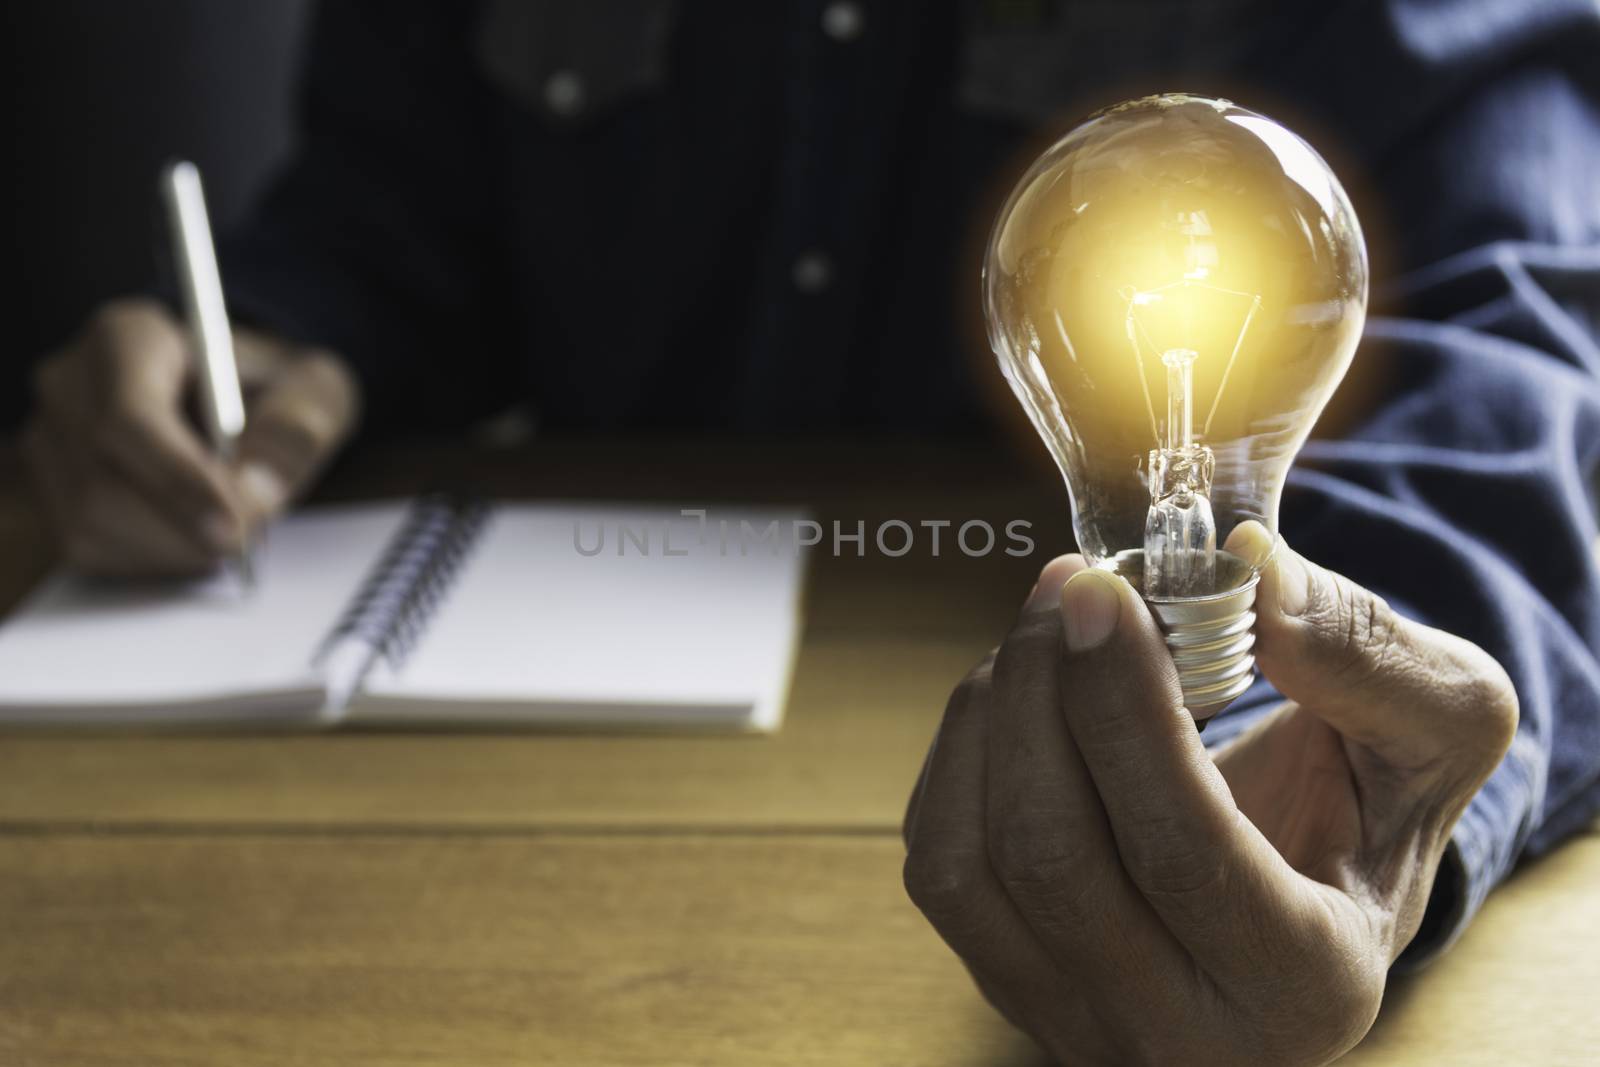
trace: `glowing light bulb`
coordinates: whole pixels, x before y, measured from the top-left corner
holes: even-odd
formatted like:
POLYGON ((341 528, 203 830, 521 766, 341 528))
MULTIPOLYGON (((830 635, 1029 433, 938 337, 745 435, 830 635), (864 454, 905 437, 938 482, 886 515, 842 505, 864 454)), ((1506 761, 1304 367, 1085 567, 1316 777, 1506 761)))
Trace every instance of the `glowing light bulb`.
POLYGON ((1282 125, 1221 100, 1173 94, 1127 102, 1091 117, 1044 153, 1019 181, 996 222, 983 270, 989 337, 1002 371, 1067 480, 1078 546, 1092 564, 1117 570, 1139 588, 1162 624, 1191 710, 1215 710, 1247 689, 1253 676, 1254 568, 1221 547, 1236 524, 1255 519, 1276 534, 1279 500, 1289 466, 1350 362, 1364 322, 1368 274, 1363 235, 1343 189, 1316 151, 1282 125))

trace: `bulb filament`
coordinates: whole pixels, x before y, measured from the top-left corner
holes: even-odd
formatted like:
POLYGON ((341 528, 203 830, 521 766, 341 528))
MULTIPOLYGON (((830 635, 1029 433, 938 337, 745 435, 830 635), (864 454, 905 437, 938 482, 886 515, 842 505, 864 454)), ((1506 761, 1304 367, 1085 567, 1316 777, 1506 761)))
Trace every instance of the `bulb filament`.
POLYGON ((1188 277, 1144 292, 1130 288, 1120 291, 1127 304, 1126 333, 1134 353, 1157 447, 1148 455, 1148 487, 1151 497, 1145 532, 1144 592, 1149 596, 1184 597, 1207 595, 1214 591, 1216 530, 1210 498, 1215 462, 1212 450, 1197 439, 1195 421, 1194 365, 1200 354, 1192 347, 1158 345, 1151 331, 1163 340, 1178 340, 1193 330, 1199 316, 1224 312, 1229 300, 1240 302, 1243 315, 1199 436, 1207 436, 1248 331, 1262 303, 1258 295, 1223 288, 1188 277), (1143 352, 1157 353, 1166 371, 1166 422, 1157 428, 1149 383, 1144 374, 1143 352))

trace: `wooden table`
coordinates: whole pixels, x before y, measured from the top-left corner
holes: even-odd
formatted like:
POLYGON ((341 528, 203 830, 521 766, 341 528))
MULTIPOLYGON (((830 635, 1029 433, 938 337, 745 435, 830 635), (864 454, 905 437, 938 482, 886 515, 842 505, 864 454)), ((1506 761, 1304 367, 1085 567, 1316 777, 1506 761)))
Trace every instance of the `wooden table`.
MULTIPOLYGON (((1042 1063, 1039 1053, 987 1008, 900 890, 897 827, 906 794, 950 686, 1003 629, 1040 560, 816 556, 807 625, 785 727, 776 738, 354 733, 313 736, 0 736, 0 1065, 552 1064, 1015 1065, 1042 1063)), ((387 494, 464 481, 502 495, 631 496, 694 504, 733 500, 806 501, 826 520, 1030 518, 1042 551, 1066 539, 1061 497, 1048 474, 978 453, 897 448, 720 450, 619 444, 600 449, 548 445, 535 454, 398 449, 356 457, 333 474, 327 496, 387 494)), ((1459 947, 1423 976, 1393 985, 1380 1022, 1350 1064, 1573 1064, 1593 1062, 1600 953, 1600 834, 1590 833, 1521 873, 1495 895, 1459 947)), ((48 541, 0 462, 0 602, 12 601, 48 561, 48 541)))

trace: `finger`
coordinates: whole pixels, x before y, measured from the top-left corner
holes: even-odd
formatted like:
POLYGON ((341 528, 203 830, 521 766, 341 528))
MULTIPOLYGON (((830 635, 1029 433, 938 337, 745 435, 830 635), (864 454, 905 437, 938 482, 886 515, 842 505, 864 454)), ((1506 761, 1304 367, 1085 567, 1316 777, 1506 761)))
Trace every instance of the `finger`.
POLYGON ((169 516, 173 525, 208 554, 234 550, 241 538, 238 517, 222 463, 184 415, 184 398, 190 371, 190 358, 186 339, 167 313, 154 304, 117 303, 101 313, 91 329, 94 345, 89 372, 105 393, 91 437, 106 466, 124 475, 155 509, 169 516))
POLYGON ((909 896, 950 946, 987 985, 998 986, 1002 975, 1008 988, 1019 990, 1006 1012, 1027 1011, 1026 1002, 1048 1003, 1059 982, 1055 969, 989 867, 985 835, 986 719, 992 681, 986 664, 969 676, 952 696, 929 757, 927 772, 904 867, 904 882, 909 896))
POLYGON ((947 705, 944 717, 941 721, 941 729, 936 731, 925 754, 924 759, 907 804, 907 808, 902 824, 902 840, 908 851, 915 837, 919 814, 926 790, 934 755, 938 748, 945 723, 949 722, 953 714, 953 706, 958 696, 966 700, 965 689, 981 684, 987 686, 991 685, 993 663, 997 651, 991 650, 962 680, 947 705))
POLYGON ((1074 576, 1063 589, 1061 608, 1067 650, 1061 670, 1065 720, 1105 810, 1118 855, 1129 878, 1169 930, 1210 971, 1249 979, 1250 969, 1300 938, 1317 905, 1301 889, 1301 880, 1238 811, 1226 785, 1203 746, 1184 707, 1175 668, 1149 611, 1125 581, 1107 571, 1089 570, 1074 576))
POLYGON ((991 867, 1031 928, 1058 965, 1097 977, 1084 991, 1106 1015, 1116 1018, 1147 1011, 1154 977, 1166 976, 1160 994, 1174 1000, 1186 992, 1170 983, 1173 974, 1184 980, 1192 973, 1187 956, 1132 883, 1122 865, 1101 800, 1072 739, 1062 712, 1063 701, 1078 698, 1060 687, 1063 639, 1059 602, 1063 584, 1086 566, 1081 556, 1067 556, 1048 564, 1018 623, 999 650, 994 669, 994 700, 989 726, 987 841, 991 867))
POLYGON ((170 515, 157 511, 148 498, 132 489, 128 484, 104 471, 84 486, 80 519, 93 569, 103 574, 188 576, 203 574, 215 568, 219 556, 198 544, 174 524, 170 515))
POLYGON ((82 532, 75 528, 73 502, 77 497, 81 480, 75 467, 60 450, 50 442, 48 424, 37 415, 26 426, 20 440, 21 451, 30 479, 38 494, 46 515, 57 534, 61 554, 70 561, 75 555, 71 541, 82 532))
POLYGON ((31 428, 24 442, 29 460, 55 526, 61 532, 63 553, 68 563, 83 572, 110 575, 186 575, 202 573, 213 567, 217 557, 199 548, 172 526, 169 517, 155 511, 146 500, 92 458, 50 441, 52 430, 42 422, 31 428))
POLYGON ((1483 753, 1473 768, 1486 774, 1501 758, 1516 728, 1517 697, 1503 669, 1480 648, 1455 636, 1402 617, 1380 597, 1348 579, 1308 561, 1279 539, 1275 545, 1260 524, 1248 523, 1235 530, 1228 545, 1255 556, 1267 556, 1257 594, 1257 657, 1264 673, 1286 697, 1300 703, 1344 735, 1403 766, 1417 766, 1464 747, 1483 753))
POLYGON ((254 528, 276 515, 307 485, 351 432, 356 418, 357 394, 353 379, 340 361, 327 355, 308 355, 290 361, 250 408, 246 428, 239 441, 235 478, 244 504, 246 528, 254 528))
MULTIPOLYGON (((969 962, 963 960, 971 977, 987 1001, 1017 1028, 1027 1030, 1029 1025, 1016 999, 1006 985, 983 973, 969 962)), ((936 732, 927 752, 910 797, 902 827, 902 839, 909 852, 912 842, 915 838, 919 812, 925 791, 934 753, 938 747, 939 733, 936 732)), ((980 674, 987 677, 992 668, 994 654, 992 650, 974 671, 969 673, 967 681, 980 674)), ((908 876, 908 891, 911 883, 908 876)))
MULTIPOLYGON (((915 835, 918 817, 938 736, 936 732, 934 739, 930 743, 907 803, 907 807, 902 822, 902 842, 908 849, 915 835)), ((983 662, 982 669, 988 670, 993 661, 992 651, 983 662)))

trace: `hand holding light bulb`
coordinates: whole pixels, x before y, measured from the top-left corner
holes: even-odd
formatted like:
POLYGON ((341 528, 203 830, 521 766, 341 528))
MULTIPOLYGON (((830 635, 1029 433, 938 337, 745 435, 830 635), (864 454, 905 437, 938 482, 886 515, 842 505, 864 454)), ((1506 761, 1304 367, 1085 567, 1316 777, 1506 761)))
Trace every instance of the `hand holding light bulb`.
POLYGON ((1332 176, 1304 143, 1277 124, 1219 101, 1167 96, 1117 107, 1068 135, 1025 175, 997 225, 985 272, 991 334, 1012 387, 1069 481, 1080 552, 1048 564, 1006 640, 956 688, 913 795, 905 820, 907 891, 1005 1016, 1065 1063, 1323 1064, 1359 1042, 1376 1016, 1389 966, 1417 932, 1456 820, 1510 745, 1518 703, 1503 669, 1470 642, 1396 616, 1379 597, 1299 557, 1275 535, 1278 498, 1289 463, 1351 358, 1365 308, 1365 261, 1354 217, 1332 176), (1257 661, 1287 702, 1212 759, 1192 723, 1248 687, 1257 661))
POLYGON ((1260 570, 1259 655, 1265 673, 1290 700, 1212 761, 1195 732, 1156 620, 1128 581, 1073 554, 1050 563, 1006 641, 953 694, 911 800, 905 823, 907 890, 996 1008, 1065 1064, 1326 1064, 1360 1041, 1377 1014, 1390 964, 1417 933, 1453 824, 1509 746, 1517 722, 1516 698, 1504 673, 1483 651, 1458 638, 1395 616, 1380 599, 1274 543, 1259 524, 1246 523, 1224 547, 1260 570))

